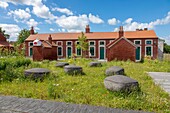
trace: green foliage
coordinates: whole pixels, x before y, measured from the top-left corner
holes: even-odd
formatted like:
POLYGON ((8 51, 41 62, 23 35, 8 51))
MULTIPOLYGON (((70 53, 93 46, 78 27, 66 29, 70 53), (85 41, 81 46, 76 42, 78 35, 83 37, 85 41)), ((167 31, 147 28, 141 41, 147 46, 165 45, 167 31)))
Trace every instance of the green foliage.
POLYGON ((165 43, 164 44, 164 53, 170 53, 170 45, 169 45, 165 43))
POLYGON ((18 36, 17 43, 18 44, 20 44, 24 42, 26 38, 28 38, 30 35, 30 31, 26 29, 24 29, 20 31, 18 36))
MULTIPOLYGON (((162 72, 170 72, 170 63, 166 61, 151 60, 150 58, 144 59, 144 63, 136 63, 129 61, 121 61, 103 62, 101 67, 89 67, 89 64, 92 60, 77 58, 73 63, 79 66, 83 67, 83 71, 86 75, 69 76, 65 73, 63 68, 55 68, 56 61, 33 62, 28 66, 22 66, 18 68, 10 69, 16 75, 10 75, 15 78, 12 82, 4 81, 0 82, 0 94, 7 95, 13 95, 23 97, 43 99, 52 99, 56 101, 62 102, 66 102, 80 104, 88 104, 98 106, 102 106, 116 108, 138 110, 154 112, 163 113, 169 113, 170 99, 169 94, 164 92, 158 85, 155 85, 151 77, 148 76, 147 72, 153 71, 162 72), (140 91, 130 92, 132 93, 112 92, 107 90, 104 86, 103 82, 106 77, 105 74, 105 70, 112 66, 122 66, 125 70, 125 74, 130 77, 138 81, 140 87, 140 91), (22 79, 23 71, 33 67, 40 67, 49 69, 53 72, 42 81, 36 82, 29 79, 22 79)), ((64 61, 67 62, 71 60, 69 59, 64 61)), ((6 71, 3 75, 8 73, 6 71)))
POLYGON ((76 48, 81 49, 82 49, 83 53, 82 51, 82 56, 85 57, 84 53, 88 50, 88 43, 87 38, 82 31, 81 36, 78 37, 78 42, 80 43, 76 45, 76 48))

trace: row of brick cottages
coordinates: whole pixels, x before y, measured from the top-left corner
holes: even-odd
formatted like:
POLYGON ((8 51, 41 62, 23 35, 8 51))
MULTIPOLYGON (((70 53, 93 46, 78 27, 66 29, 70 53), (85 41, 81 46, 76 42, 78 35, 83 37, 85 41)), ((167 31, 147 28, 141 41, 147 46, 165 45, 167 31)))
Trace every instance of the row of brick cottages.
MULTIPOLYGON (((134 31, 124 31, 122 25, 120 28, 118 32, 90 32, 90 27, 87 25, 85 29, 85 33, 84 33, 89 43, 89 50, 86 54, 87 57, 93 58, 101 60, 105 60, 110 61, 115 59, 120 60, 127 60, 129 59, 133 61, 139 61, 146 56, 151 56, 155 60, 158 56, 158 38, 154 30, 148 30, 147 28, 134 31)), ((81 33, 65 33, 43 34, 34 34, 34 31, 33 26, 30 30, 31 34, 25 41, 26 52, 26 56, 33 57, 33 60, 42 60, 46 59, 53 60, 64 59, 71 56, 75 53, 78 57, 82 55, 82 50, 77 48, 76 49, 76 44, 78 44, 78 36, 81 36, 81 33)))

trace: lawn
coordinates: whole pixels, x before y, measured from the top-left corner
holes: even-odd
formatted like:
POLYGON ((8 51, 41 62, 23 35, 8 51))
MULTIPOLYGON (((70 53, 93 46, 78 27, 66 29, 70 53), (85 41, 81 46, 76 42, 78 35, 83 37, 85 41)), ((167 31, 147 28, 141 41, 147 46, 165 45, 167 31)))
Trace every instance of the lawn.
MULTIPOLYGON (((7 62, 5 67, 5 63, 1 63, 0 66, 4 66, 4 67, 0 72, 1 81, 0 82, 0 95, 13 95, 21 97, 42 99, 47 100, 80 104, 87 104, 99 106, 103 106, 115 108, 129 109, 147 111, 162 113, 170 113, 170 96, 162 90, 159 86, 155 85, 152 79, 147 74, 147 72, 155 71, 160 72, 170 72, 170 61, 164 61, 160 62, 156 60, 153 61, 148 59, 143 63, 136 63, 129 61, 124 62, 122 61, 103 62, 101 67, 88 67, 90 60, 84 59, 77 59, 76 61, 70 60, 66 60, 66 61, 83 67, 83 71, 86 75, 75 75, 73 76, 65 74, 64 69, 55 67, 56 61, 50 61, 46 60, 41 62, 30 62, 22 58, 8 58, 12 60, 9 62, 15 61, 10 66, 7 62), (112 92, 105 89, 103 82, 105 78, 105 70, 111 66, 122 66, 125 70, 125 74, 130 77, 138 81, 140 85, 141 91, 137 92, 133 92, 128 94, 119 92, 112 92), (28 79, 24 77, 23 72, 26 69, 32 68, 35 67, 41 67, 46 68, 52 71, 52 73, 46 77, 43 81, 37 81, 28 79), (19 62, 16 66, 16 62, 19 62)), ((2 61, 8 61, 6 60, 2 59, 0 59, 2 61)))
POLYGON ((170 61, 170 54, 164 54, 164 60, 170 61))

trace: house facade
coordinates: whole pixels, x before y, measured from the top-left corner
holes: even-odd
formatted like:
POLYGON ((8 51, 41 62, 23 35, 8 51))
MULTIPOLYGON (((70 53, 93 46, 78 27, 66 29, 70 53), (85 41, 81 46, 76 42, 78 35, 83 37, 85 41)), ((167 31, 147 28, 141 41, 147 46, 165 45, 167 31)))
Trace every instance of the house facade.
MULTIPOLYGON (((89 48, 87 53, 86 51, 86 56, 87 58, 91 58, 110 61, 115 59, 120 60, 127 60, 129 59, 133 61, 139 61, 146 56, 151 56, 155 60, 158 56, 158 38, 156 34, 153 30, 149 30, 146 28, 142 30, 143 29, 136 29, 136 31, 124 31, 122 25, 120 28, 118 32, 92 32, 90 31, 90 27, 87 25, 85 29, 85 35, 89 44, 89 48)), ((47 46, 56 45, 53 51, 57 51, 52 54, 55 54, 56 59, 64 59, 76 54, 76 56, 81 56, 82 54, 82 50, 77 48, 76 49, 76 44, 78 44, 78 36, 81 36, 81 33, 64 33, 44 34, 34 34, 34 30, 33 28, 30 30, 31 34, 25 41, 26 55, 30 57, 35 55, 33 54, 40 54, 35 51, 33 51, 34 46, 33 42, 37 39, 42 42, 47 41, 46 45, 45 47, 43 43, 41 46, 43 48, 48 48, 46 46, 47 46), (49 40, 49 37, 51 37, 51 40, 49 40)), ((45 49, 41 51, 47 51, 45 49)))

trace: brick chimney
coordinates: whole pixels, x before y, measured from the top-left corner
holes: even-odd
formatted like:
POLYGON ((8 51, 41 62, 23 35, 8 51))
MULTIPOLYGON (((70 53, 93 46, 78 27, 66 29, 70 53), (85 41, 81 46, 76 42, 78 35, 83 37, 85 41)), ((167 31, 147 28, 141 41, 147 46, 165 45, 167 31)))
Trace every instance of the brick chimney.
POLYGON ((144 31, 147 31, 148 29, 149 28, 144 28, 144 31))
POLYGON ((32 25, 30 32, 31 35, 35 34, 34 33, 34 29, 32 25))
POLYGON ((90 29, 89 25, 86 25, 85 32, 86 33, 90 33, 90 29))
POLYGON ((49 43, 52 44, 52 40, 51 33, 48 38, 49 43))
POLYGON ((119 31, 119 38, 123 37, 124 35, 123 26, 120 26, 119 31))

